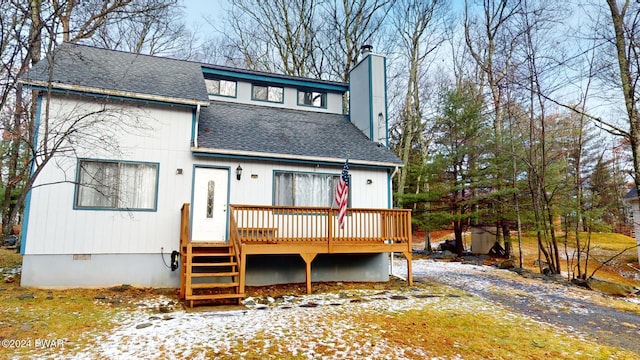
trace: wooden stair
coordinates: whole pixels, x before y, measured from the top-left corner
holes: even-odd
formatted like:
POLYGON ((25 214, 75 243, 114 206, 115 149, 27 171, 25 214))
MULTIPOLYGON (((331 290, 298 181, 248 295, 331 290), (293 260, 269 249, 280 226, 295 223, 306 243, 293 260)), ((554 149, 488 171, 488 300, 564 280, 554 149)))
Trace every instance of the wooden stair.
POLYGON ((182 272, 180 295, 189 307, 193 307, 195 302, 221 305, 230 303, 239 304, 246 294, 240 293, 240 274, 238 258, 233 245, 225 243, 209 242, 190 242, 181 246, 182 272))

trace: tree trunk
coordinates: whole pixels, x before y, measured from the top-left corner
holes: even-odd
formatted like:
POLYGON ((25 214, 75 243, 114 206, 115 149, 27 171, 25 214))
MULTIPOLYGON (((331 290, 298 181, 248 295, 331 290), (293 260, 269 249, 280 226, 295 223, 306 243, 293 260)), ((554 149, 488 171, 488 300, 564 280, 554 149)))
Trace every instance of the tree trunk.
POLYGON ((624 29, 625 29, 624 18, 626 10, 629 5, 629 0, 625 1, 621 13, 616 0, 606 0, 610 9, 612 24, 615 35, 615 43, 619 68, 621 85, 625 102, 625 106, 629 122, 629 140, 632 151, 634 170, 634 179, 636 187, 640 189, 640 117, 638 116, 637 101, 635 94, 635 82, 630 69, 629 60, 627 53, 627 46, 624 29))
POLYGON ((3 239, 12 233, 15 222, 15 207, 20 205, 13 201, 13 193, 22 179, 18 175, 18 161, 20 154, 22 114, 22 87, 19 83, 16 88, 16 102, 12 125, 9 131, 11 140, 8 153, 7 172, 7 180, 4 197, 2 205, 2 237, 3 239))

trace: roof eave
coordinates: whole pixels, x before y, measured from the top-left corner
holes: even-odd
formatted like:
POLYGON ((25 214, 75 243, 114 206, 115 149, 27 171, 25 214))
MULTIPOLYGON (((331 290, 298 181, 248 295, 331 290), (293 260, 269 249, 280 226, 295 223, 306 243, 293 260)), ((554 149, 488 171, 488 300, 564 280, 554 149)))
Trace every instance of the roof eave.
POLYGON ((208 101, 193 99, 180 98, 163 96, 116 90, 83 86, 77 85, 26 79, 21 79, 20 82, 25 85, 44 88, 49 88, 79 92, 97 94, 118 97, 138 99, 161 102, 197 106, 195 105, 208 106, 210 101, 208 101))
MULTIPOLYGON (((228 157, 236 157, 259 158, 290 161, 311 162, 328 163, 343 164, 348 159, 343 158, 309 156, 289 154, 284 154, 260 152, 210 148, 196 147, 192 147, 191 150, 194 154, 227 156, 228 157)), ((351 165, 371 167, 391 168, 402 167, 402 163, 383 162, 353 159, 349 159, 349 164, 351 165)))

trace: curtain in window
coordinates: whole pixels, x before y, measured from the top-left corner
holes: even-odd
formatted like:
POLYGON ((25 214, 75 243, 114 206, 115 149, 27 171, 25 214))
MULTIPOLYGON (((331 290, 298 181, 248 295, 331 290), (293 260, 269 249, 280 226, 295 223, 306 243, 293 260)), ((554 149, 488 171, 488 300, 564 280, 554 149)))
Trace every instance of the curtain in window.
POLYGON ((325 207, 331 205, 331 175, 299 174, 295 174, 295 189, 294 194, 295 202, 294 206, 321 206, 325 207))
POLYGON ((144 164, 122 163, 120 168, 119 195, 119 202, 118 207, 122 208, 143 209, 153 209, 155 206, 156 182, 156 165, 148 164, 144 164))
POLYGON ((124 163, 101 161, 81 161, 79 175, 77 193, 77 207, 100 208, 143 209, 154 209, 156 201, 157 165, 141 163, 124 163))
POLYGON ((333 190, 338 176, 326 174, 310 174, 276 173, 275 176, 274 204, 284 206, 312 206, 327 207, 332 205, 334 201, 333 190))
POLYGON ((274 180, 274 204, 281 206, 293 206, 294 202, 293 197, 293 174, 289 173, 276 173, 274 180))
POLYGON ((80 163, 80 170, 79 181, 80 185, 78 189, 78 206, 85 207, 102 207, 111 208, 116 207, 116 187, 118 175, 118 163, 84 161, 80 163))

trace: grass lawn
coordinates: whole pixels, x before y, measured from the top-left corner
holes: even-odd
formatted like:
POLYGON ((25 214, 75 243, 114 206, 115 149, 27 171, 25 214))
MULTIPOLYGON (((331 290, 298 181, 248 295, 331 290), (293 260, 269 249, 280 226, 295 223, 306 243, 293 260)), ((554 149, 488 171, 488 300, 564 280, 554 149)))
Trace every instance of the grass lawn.
MULTIPOLYGON (((463 292, 435 284, 419 284, 430 291, 455 300, 443 302, 448 306, 435 306, 407 311, 387 311, 380 313, 357 312, 313 318, 309 322, 334 323, 349 323, 353 331, 339 336, 352 337, 353 346, 362 346, 366 355, 366 347, 378 341, 383 341, 393 347, 406 347, 406 356, 410 358, 436 357, 445 358, 460 356, 466 359, 497 358, 520 358, 527 359, 550 358, 599 358, 635 359, 638 355, 582 339, 569 332, 502 310, 477 298, 465 296, 463 292)), ((159 313, 158 309, 141 305, 161 294, 175 300, 173 310, 180 310, 173 289, 163 290, 141 289, 124 286, 106 289, 85 289, 51 290, 20 287, 18 276, 15 282, 7 283, 1 277, 0 290, 0 340, 64 339, 65 348, 51 355, 55 357, 79 355, 95 346, 99 336, 107 334, 120 324, 114 320, 124 313, 146 311, 150 314, 159 313)), ((235 342, 235 349, 249 358, 260 358, 265 350, 273 357, 291 356, 286 339, 275 336, 267 330, 256 333, 256 338, 235 342), (270 344, 268 348, 251 346, 257 342, 270 344)), ((593 239, 599 252, 598 259, 633 244, 633 239, 613 234, 597 234, 593 239)), ((402 282, 392 282, 388 284, 368 283, 314 285, 314 292, 334 292, 349 287, 358 288, 399 289, 407 285, 402 282)), ((305 292, 302 286, 250 288, 248 294, 258 296, 292 294, 301 295, 305 292)), ((21 265, 21 256, 12 250, 0 249, 0 268, 12 268, 21 265)), ((531 267, 537 256, 534 237, 523 238, 524 261, 527 267, 531 267)), ((29 357, 43 355, 32 348, 9 349, 0 347, 0 358, 16 356, 29 357)), ((634 260, 635 250, 620 258, 622 262, 634 260)), ((613 268, 597 274, 618 277, 613 268)), ((193 350, 211 351, 204 344, 196 345, 193 350)), ((324 334, 312 334, 322 343, 324 334)), ((335 349, 327 348, 324 353, 330 356, 335 349)), ((301 331, 310 327, 301 323, 301 331)), ((517 255, 517 244, 513 244, 517 255)))
MULTIPOLYGON (((624 235, 612 233, 591 233, 591 248, 588 272, 588 276, 605 261, 623 252, 612 261, 597 271, 594 276, 623 284, 634 286, 640 286, 640 272, 631 268, 630 264, 638 264, 638 249, 633 247, 637 244, 635 239, 624 235)), ((534 264, 538 258, 537 237, 532 233, 527 233, 522 238, 523 267, 538 272, 540 267, 534 264)), ((568 266, 564 244, 565 238, 561 237, 558 244, 561 260, 562 272, 566 273, 568 267, 573 266, 570 259, 574 257, 575 241, 575 234, 570 234, 567 238, 567 247, 570 257, 568 266)), ((515 235, 512 240, 516 264, 519 257, 517 239, 515 235)), ((581 243, 587 242, 587 234, 581 232, 581 243)))

